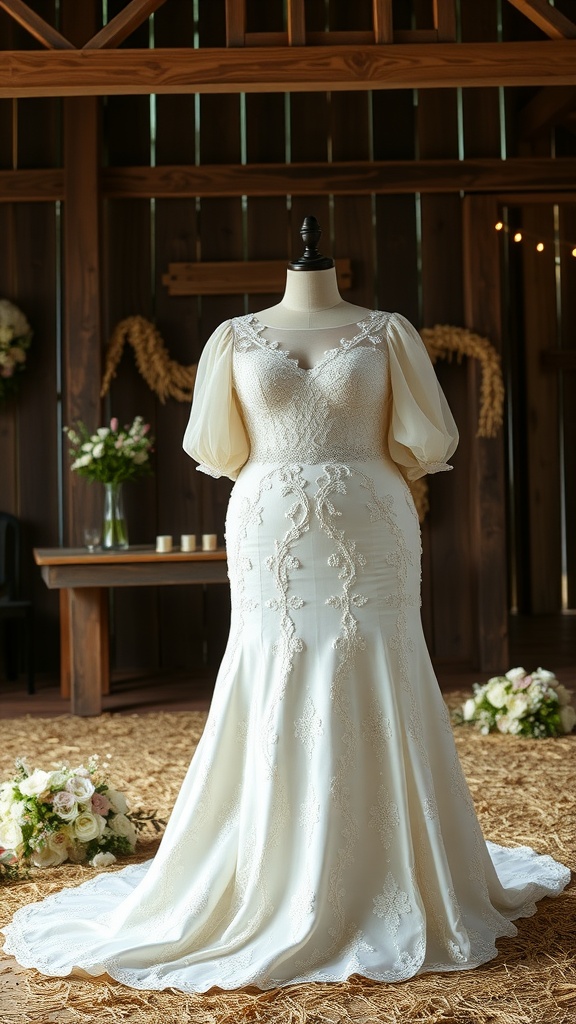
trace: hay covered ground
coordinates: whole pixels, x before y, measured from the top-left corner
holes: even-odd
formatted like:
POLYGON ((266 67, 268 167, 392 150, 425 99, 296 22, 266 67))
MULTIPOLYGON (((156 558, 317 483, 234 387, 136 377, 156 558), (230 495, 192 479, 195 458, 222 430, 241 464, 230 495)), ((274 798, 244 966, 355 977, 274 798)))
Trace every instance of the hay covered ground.
MULTIPOLYGON (((537 917, 519 922, 518 937, 499 941, 500 956, 483 968, 450 974, 423 976, 398 985, 384 985, 356 978, 345 984, 301 985, 265 993, 250 991, 189 996, 175 991, 140 993, 108 980, 50 979, 20 968, 0 953, 0 1021, 4 1024, 121 1024, 337 1024, 341 1022, 407 1024, 576 1024, 576 887, 572 886, 558 899, 541 901, 537 917)), ((105 715, 92 720, 67 716, 48 719, 25 717, 0 723, 0 780, 12 776, 14 757, 24 755, 33 766, 48 768, 59 762, 79 763, 95 752, 111 759, 110 777, 116 787, 126 790, 133 808, 152 809, 167 817, 205 721, 199 711, 140 715, 105 715)), ((576 803, 575 768, 576 735, 556 740, 532 741, 500 736, 485 737, 462 727, 456 729, 456 742, 486 836, 505 845, 529 845, 573 867, 576 863, 576 803)), ((91 876, 93 869, 71 865, 37 872, 32 879, 0 889, 0 917, 4 923, 17 907, 91 876)), ((152 855, 158 841, 151 837, 138 850, 140 860, 152 855)))

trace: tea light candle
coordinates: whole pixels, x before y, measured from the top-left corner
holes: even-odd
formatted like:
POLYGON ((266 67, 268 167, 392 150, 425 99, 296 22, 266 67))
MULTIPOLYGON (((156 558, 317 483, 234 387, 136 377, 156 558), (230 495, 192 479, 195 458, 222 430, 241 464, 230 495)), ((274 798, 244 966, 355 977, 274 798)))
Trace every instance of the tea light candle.
POLYGON ((181 536, 180 543, 181 551, 186 552, 192 552, 196 550, 196 535, 183 534, 181 536))
POLYGON ((156 537, 156 552, 160 553, 164 553, 172 551, 172 535, 160 535, 156 537))
POLYGON ((213 551, 217 549, 217 534, 203 534, 202 537, 202 551, 213 551))

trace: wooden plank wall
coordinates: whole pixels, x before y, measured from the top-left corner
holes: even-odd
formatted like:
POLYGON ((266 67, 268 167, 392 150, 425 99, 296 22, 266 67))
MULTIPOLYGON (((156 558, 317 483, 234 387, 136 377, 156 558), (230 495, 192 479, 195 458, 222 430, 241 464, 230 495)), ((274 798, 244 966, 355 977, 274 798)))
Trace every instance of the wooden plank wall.
MULTIPOLYGON (((314 212, 324 228, 323 250, 352 260, 353 287, 345 296, 354 303, 401 311, 420 327, 440 322, 464 324, 462 196, 452 194, 195 199, 108 199, 102 206, 102 347, 119 319, 137 313, 155 320, 174 357, 187 364, 197 359, 209 334, 225 318, 271 304, 281 296, 170 297, 160 279, 171 261, 287 259, 299 253, 298 229, 305 214, 314 212)), ((222 164, 377 159, 500 157, 500 109, 498 89, 431 90, 364 93, 165 96, 156 98, 120 96, 101 101, 103 163, 117 167, 156 164, 222 164)), ((0 205, 0 293, 21 304, 36 329, 33 356, 18 403, 0 411, 0 506, 21 515, 29 530, 30 545, 58 543, 58 417, 59 413, 57 312, 56 207, 50 203, 0 205)), ((438 369, 461 430, 462 442, 454 460, 455 472, 430 481, 431 511, 424 528, 423 617, 433 657, 445 663, 476 665, 479 656, 474 581, 473 493, 468 470, 473 441, 466 366, 442 364, 438 369)), ((157 439, 155 476, 125 488, 132 543, 151 542, 157 533, 217 532, 222 536, 230 483, 198 475, 180 447, 189 408, 176 402, 160 405, 137 373, 131 353, 126 353, 101 414, 128 420, 138 413, 148 420, 157 439)), ((228 596, 224 589, 146 588, 112 595, 113 666, 119 671, 185 667, 193 673, 212 672, 220 659, 228 630, 228 596)), ((200 0, 198 25, 189 0, 172 0, 153 17, 154 40, 160 46, 225 45, 224 0, 200 0)), ((59 166, 59 100, 19 101, 19 166, 59 166)), ((372 0, 306 0, 308 30, 370 28, 372 0)), ((28 560, 27 577, 38 607, 40 668, 55 668, 57 657, 57 607, 28 560)), ((498 0, 483 0, 483 4, 462 4, 462 39, 498 39, 498 0)), ((247 7, 247 31, 282 31, 283 0, 250 0, 247 7)), ((576 261, 562 263, 563 345, 574 346, 576 261)), ((432 0, 394 0, 395 29, 431 27, 432 0)), ((0 103, 0 167, 12 168, 12 103, 0 103)), ((572 452, 576 436, 576 403, 563 376, 565 436, 572 452)), ((517 151, 515 114, 531 91, 519 90, 509 95, 508 150, 517 151)), ((534 37, 534 28, 509 7, 506 24, 510 37, 534 37)), ((0 12, 1 45, 23 45, 19 29, 0 12)), ((535 330, 525 336, 534 368, 533 387, 539 387, 541 375, 535 330)), ((570 601, 576 602, 576 541, 568 545, 570 601)), ((147 47, 150 28, 147 22, 122 46, 147 47)), ((562 208, 562 231, 575 233, 576 217, 573 208, 562 208)), ((569 472, 566 512, 576 513, 576 486, 569 472)), ((54 0, 39 0, 33 6, 49 20, 54 17, 54 0)), ((517 270, 523 286, 529 279, 528 258, 517 270)), ((108 0, 109 18, 124 6, 123 0, 108 0)), ((574 155, 573 136, 561 136, 567 154, 574 155)), ((510 291, 522 305, 524 289, 510 291)))
MULTIPOLYGON (((33 597, 36 613, 36 661, 40 668, 54 667, 58 662, 58 596, 44 586, 31 556, 32 547, 56 545, 59 538, 58 452, 59 444, 58 417, 59 376, 56 362, 59 343, 57 307, 58 267, 57 259, 58 225, 55 203, 0 204, 0 297, 8 298, 23 310, 35 332, 28 365, 18 399, 0 405, 0 508, 21 518, 24 534, 23 589, 33 597)), ((59 103, 47 98, 14 102, 7 100, 0 101, 0 167, 7 168, 55 167, 61 164, 59 141, 59 103)), ((33 40, 5 15, 0 23, 3 45, 34 47, 33 40)), ((48 20, 54 17, 54 0, 39 0, 35 9, 48 20)))

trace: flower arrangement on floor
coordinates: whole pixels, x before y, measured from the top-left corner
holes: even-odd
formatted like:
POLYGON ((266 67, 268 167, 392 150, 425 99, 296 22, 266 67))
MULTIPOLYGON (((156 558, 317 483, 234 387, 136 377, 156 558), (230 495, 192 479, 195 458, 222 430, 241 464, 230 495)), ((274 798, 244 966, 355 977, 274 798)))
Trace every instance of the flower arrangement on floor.
POLYGON ((150 459, 154 441, 149 433, 150 425, 137 415, 131 424, 120 428, 118 419, 113 416, 109 426, 99 427, 92 435, 81 420, 73 427, 63 427, 70 443, 69 454, 72 460, 71 470, 91 480, 103 483, 105 487, 105 501, 103 531, 103 547, 108 548, 128 548, 128 534, 123 504, 122 482, 134 480, 151 472, 150 459))
POLYGON ((570 703, 571 693, 558 680, 552 672, 539 668, 528 674, 522 666, 510 670, 503 675, 493 677, 484 684, 474 684, 474 696, 469 698, 456 713, 456 722, 473 725, 484 735, 496 730, 501 733, 533 738, 554 737, 570 733, 576 724, 576 712, 570 703))
POLYGON ((32 331, 26 317, 16 306, 6 299, 0 299, 0 400, 7 398, 16 392, 18 384, 18 376, 25 368, 28 350, 32 339, 32 331))
POLYGON ((130 815, 125 795, 110 786, 98 769, 98 758, 95 754, 86 764, 75 768, 64 766, 49 772, 37 768, 31 771, 23 759, 16 761, 17 773, 13 779, 0 785, 0 881, 8 881, 30 865, 43 868, 58 865, 68 860, 75 863, 89 862, 93 867, 105 867, 115 862, 117 855, 132 853, 135 846, 138 832, 150 820, 157 831, 162 823, 155 815, 130 815))

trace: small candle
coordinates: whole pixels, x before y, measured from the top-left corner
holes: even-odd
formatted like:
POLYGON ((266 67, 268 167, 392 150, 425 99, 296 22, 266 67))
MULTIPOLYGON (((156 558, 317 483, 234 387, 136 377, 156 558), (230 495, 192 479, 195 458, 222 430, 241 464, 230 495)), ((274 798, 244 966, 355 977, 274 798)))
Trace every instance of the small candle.
POLYGON ((160 553, 164 553, 172 551, 172 535, 160 535, 156 537, 156 552, 160 553))
POLYGON ((217 534, 202 534, 202 551, 213 551, 217 549, 217 534))
POLYGON ((192 552, 196 550, 196 535, 184 534, 181 537, 180 543, 181 551, 186 552, 192 552))

